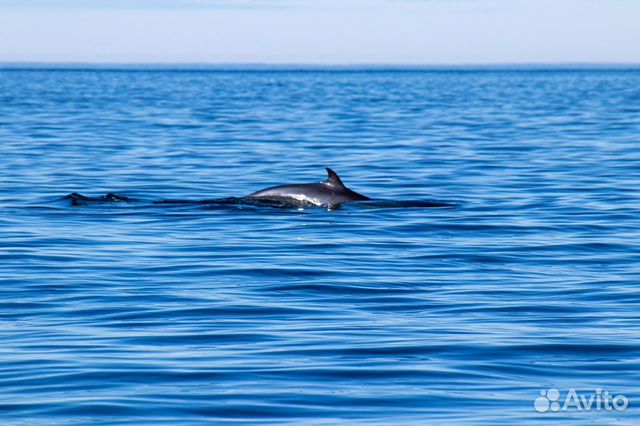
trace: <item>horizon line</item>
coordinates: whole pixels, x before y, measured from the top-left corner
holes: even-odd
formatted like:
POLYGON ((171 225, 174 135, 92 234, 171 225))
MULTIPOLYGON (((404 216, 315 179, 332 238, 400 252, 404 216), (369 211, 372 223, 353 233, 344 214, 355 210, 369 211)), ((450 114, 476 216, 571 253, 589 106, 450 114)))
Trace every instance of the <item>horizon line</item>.
POLYGON ((432 69, 586 69, 595 68, 599 69, 616 68, 622 68, 627 69, 640 68, 640 62, 499 62, 477 63, 337 63, 253 62, 163 62, 91 61, 0 61, 0 69, 80 69, 85 68, 106 69, 110 68, 153 69, 181 69, 185 70, 194 69, 203 70, 207 69, 232 70, 244 70, 277 69, 290 70, 294 69, 305 70, 317 69, 321 70, 340 69, 356 70, 361 69, 381 70, 386 69, 409 70, 432 69))

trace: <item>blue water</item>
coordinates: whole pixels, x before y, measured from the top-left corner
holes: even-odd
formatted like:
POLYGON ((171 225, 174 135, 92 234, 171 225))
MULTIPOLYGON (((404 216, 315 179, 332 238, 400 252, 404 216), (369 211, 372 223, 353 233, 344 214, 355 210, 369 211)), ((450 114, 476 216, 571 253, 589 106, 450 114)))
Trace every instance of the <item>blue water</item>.
POLYGON ((0 70, 0 422, 4 425, 181 425, 277 424, 350 425, 639 424, 640 414, 640 70, 211 71, 95 70, 0 70), (394 200, 448 200, 455 208, 404 208, 346 205, 339 209, 153 204, 153 200, 234 197, 280 183, 321 181, 327 165, 335 169, 349 187, 370 197, 394 200), (552 386, 562 392, 600 388, 629 398, 626 411, 535 412, 532 401, 552 386), (143 201, 73 205, 63 197, 72 192, 98 197, 111 192, 143 201))

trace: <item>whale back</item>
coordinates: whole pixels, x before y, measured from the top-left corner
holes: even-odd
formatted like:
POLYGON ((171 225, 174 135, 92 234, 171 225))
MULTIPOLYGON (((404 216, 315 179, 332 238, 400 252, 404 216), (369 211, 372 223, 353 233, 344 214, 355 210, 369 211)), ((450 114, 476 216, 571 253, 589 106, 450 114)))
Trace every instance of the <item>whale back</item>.
POLYGON ((369 200, 369 198, 355 192, 346 187, 336 172, 329 168, 326 168, 328 176, 326 180, 319 183, 295 184, 283 185, 267 188, 248 195, 248 198, 284 201, 288 201, 293 204, 306 205, 314 205, 335 206, 344 203, 355 201, 369 200))

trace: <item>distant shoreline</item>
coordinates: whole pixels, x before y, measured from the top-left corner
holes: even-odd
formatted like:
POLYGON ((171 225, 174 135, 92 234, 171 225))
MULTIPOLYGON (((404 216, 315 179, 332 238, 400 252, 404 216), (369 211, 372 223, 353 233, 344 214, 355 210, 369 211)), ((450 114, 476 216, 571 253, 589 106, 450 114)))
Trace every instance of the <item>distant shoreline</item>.
POLYGON ((303 71, 316 72, 384 72, 392 71, 401 72, 427 72, 458 71, 462 72, 497 71, 600 71, 606 70, 619 71, 631 71, 640 70, 640 63, 612 63, 608 64, 568 63, 564 64, 556 63, 543 64, 539 63, 521 64, 410 64, 265 64, 258 63, 236 64, 192 63, 116 63, 46 62, 0 62, 0 70, 75 71, 97 70, 114 71, 215 71, 235 72, 251 71, 294 72, 303 71))

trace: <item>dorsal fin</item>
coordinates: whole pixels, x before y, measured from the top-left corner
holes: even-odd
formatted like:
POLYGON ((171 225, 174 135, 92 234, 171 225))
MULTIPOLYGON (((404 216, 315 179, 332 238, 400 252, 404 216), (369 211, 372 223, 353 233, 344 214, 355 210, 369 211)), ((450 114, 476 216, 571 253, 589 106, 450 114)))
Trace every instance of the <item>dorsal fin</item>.
POLYGON ((326 168, 328 174, 328 178, 327 179, 324 183, 333 187, 338 188, 345 188, 345 186, 336 172, 329 168, 326 168))

